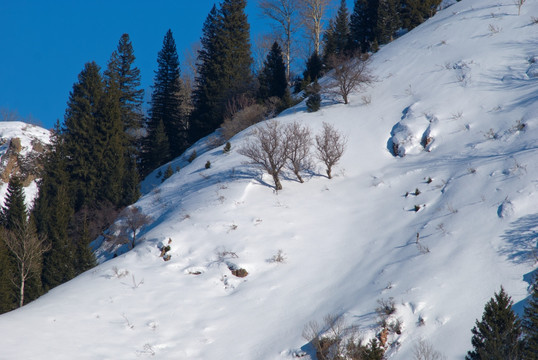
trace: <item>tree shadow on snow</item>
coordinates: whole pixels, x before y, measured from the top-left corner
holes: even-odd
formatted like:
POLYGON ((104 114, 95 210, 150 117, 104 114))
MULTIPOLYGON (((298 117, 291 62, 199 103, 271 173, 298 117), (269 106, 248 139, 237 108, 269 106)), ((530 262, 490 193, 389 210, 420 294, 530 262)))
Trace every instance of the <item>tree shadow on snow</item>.
POLYGON ((522 217, 511 223, 511 227, 501 236, 507 243, 500 249, 500 253, 506 256, 512 262, 519 264, 538 261, 538 214, 533 214, 522 217))

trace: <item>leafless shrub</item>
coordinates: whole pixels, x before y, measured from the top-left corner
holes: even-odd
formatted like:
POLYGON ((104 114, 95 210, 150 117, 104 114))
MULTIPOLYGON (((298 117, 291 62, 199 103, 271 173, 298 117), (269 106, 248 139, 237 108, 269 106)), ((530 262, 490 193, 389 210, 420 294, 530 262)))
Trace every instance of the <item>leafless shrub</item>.
POLYGON ((459 120, 463 118, 463 110, 462 112, 461 110, 457 112, 452 114, 451 119, 454 120, 459 120))
POLYGON ((119 232, 119 235, 106 235, 107 240, 111 241, 115 244, 129 244, 132 250, 136 246, 137 236, 143 227, 147 225, 152 221, 151 217, 141 212, 140 208, 135 206, 131 206, 124 209, 122 213, 120 213, 120 221, 111 228, 112 233, 119 232))
POLYGON ((371 104, 372 99, 371 96, 372 95, 364 95, 362 96, 361 97, 362 103, 363 105, 367 105, 371 104))
POLYGON ((251 97, 245 94, 241 94, 233 97, 226 103, 225 114, 225 118, 233 118, 236 114, 242 110, 255 104, 255 100, 251 97))
POLYGON ((125 314, 122 314, 122 316, 124 319, 127 327, 131 329, 134 329, 134 324, 130 322, 131 321, 127 318, 125 314))
POLYGON ((532 16, 531 17, 531 24, 538 24, 538 17, 532 16))
POLYGON ((246 143, 243 147, 238 150, 239 153, 249 158, 253 164, 260 166, 272 176, 274 181, 276 190, 281 190, 282 187, 279 176, 282 169, 286 164, 288 151, 288 144, 281 125, 275 121, 268 121, 265 125, 260 127, 253 132, 251 140, 246 143))
POLYGON ((518 7, 518 16, 519 16, 521 12, 521 8, 523 4, 524 4, 526 0, 514 0, 515 5, 518 7))
POLYGON ((132 289, 137 289, 140 285, 144 284, 144 279, 140 280, 142 281, 137 282, 135 278, 135 276, 136 275, 132 274, 132 289))
POLYGON ((447 360, 446 356, 435 350, 430 343, 426 341, 421 339, 415 344, 413 354, 414 352, 414 360, 447 360))
POLYGON ((285 263, 286 259, 286 256, 282 249, 279 249, 277 253, 278 254, 273 255, 269 262, 285 263))
POLYGON ((383 349, 378 346, 377 339, 373 339, 367 344, 363 343, 357 326, 347 325, 343 318, 335 315, 329 314, 324 317, 322 326, 315 321, 309 322, 305 327, 303 331, 303 337, 310 342, 316 351, 316 356, 318 360, 340 360, 344 359, 353 360, 361 360, 374 358, 370 356, 375 355, 383 354, 383 349))
POLYGON ((326 172, 329 179, 332 179, 332 169, 340 160, 345 150, 347 141, 346 137, 331 125, 324 122, 321 134, 315 137, 316 142, 315 146, 318 159, 324 163, 326 167, 326 172))
POLYGON ((495 34, 500 32, 501 30, 502 29, 498 26, 493 24, 489 24, 488 27, 489 30, 491 34, 495 34))
POLYGON ((228 140, 241 131, 263 120, 265 116, 267 109, 265 106, 258 104, 253 104, 235 112, 233 116, 227 117, 221 125, 222 130, 222 134, 225 140, 228 140))
POLYGON ((376 313, 382 318, 386 318, 391 315, 395 313, 396 311, 394 299, 395 298, 391 297, 388 299, 378 299, 377 302, 379 306, 376 309, 376 313))
POLYGON ((129 271, 124 269, 119 270, 117 266, 113 266, 115 267, 112 267, 113 276, 119 279, 124 277, 128 275, 129 273, 129 271))
POLYGON ((226 250, 221 250, 223 251, 217 251, 216 256, 217 254, 217 262, 220 263, 224 262, 229 259, 236 258, 238 258, 238 255, 234 252, 226 250))
POLYGON ((287 155, 289 168, 293 171, 299 181, 302 183, 304 182, 300 174, 301 171, 312 169, 312 164, 310 154, 310 148, 312 144, 312 139, 310 129, 308 126, 301 126, 298 122, 294 122, 287 125, 285 129, 285 135, 288 145, 288 150, 287 155))
POLYGON ((327 92, 341 96, 344 104, 348 104, 348 98, 350 93, 355 90, 363 87, 373 82, 373 77, 369 68, 370 61, 368 55, 357 53, 353 55, 331 55, 328 60, 328 66, 333 69, 326 75, 331 79, 326 88, 327 92))

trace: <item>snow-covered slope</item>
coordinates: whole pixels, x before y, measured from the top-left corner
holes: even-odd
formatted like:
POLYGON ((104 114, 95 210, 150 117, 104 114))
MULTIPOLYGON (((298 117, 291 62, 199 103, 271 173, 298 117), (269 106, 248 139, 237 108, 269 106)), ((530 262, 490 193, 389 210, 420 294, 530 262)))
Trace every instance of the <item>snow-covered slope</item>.
POLYGON ((393 298, 402 327, 401 335, 390 334, 389 359, 412 359, 413 345, 424 338, 450 359, 462 359, 470 347, 471 329, 485 302, 503 285, 521 313, 531 273, 536 267, 536 252, 538 153, 538 80, 535 69, 538 52, 538 25, 531 24, 531 16, 538 16, 538 0, 526 0, 519 17, 512 0, 464 0, 444 10, 418 28, 378 51, 371 64, 377 81, 370 89, 353 95, 349 106, 326 99, 320 112, 306 114, 304 103, 277 118, 282 123, 298 121, 318 131, 325 120, 348 135, 348 148, 333 180, 314 174, 302 185, 289 176, 279 193, 272 192, 271 179, 253 167, 237 151, 248 135, 248 130, 232 139, 232 151, 225 155, 221 148, 208 150, 203 141, 193 147, 199 155, 191 164, 179 157, 172 165, 182 169, 163 183, 147 179, 138 206, 154 220, 141 234, 145 239, 135 249, 106 262, 17 311, 0 316, 2 359, 128 359, 150 356, 160 359, 291 359, 302 351, 315 356, 302 335, 304 325, 327 314, 340 315, 360 328, 365 338, 375 336, 377 300, 393 298), (164 262, 158 249, 171 239, 171 260, 164 262), (250 274, 242 279, 232 275, 228 266, 244 268, 250 274), (270 261, 281 250, 286 256, 284 263, 270 261), (203 167, 209 159, 212 168, 203 167))
POLYGON ((14 173, 16 173, 22 176, 27 205, 30 208, 37 193, 37 185, 35 181, 38 171, 35 159, 45 151, 45 147, 50 143, 50 131, 38 126, 16 121, 7 121, 5 122, 0 122, 0 204, 3 204, 10 176, 14 173))

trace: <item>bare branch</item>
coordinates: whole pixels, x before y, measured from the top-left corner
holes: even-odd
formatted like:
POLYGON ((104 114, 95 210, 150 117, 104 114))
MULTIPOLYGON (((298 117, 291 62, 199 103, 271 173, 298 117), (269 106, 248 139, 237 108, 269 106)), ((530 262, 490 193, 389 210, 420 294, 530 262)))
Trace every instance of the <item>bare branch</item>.
POLYGON ((279 177, 280 172, 285 165, 287 159, 288 145, 283 132, 282 127, 277 121, 268 121, 265 125, 260 127, 253 132, 251 140, 238 150, 239 153, 247 157, 255 164, 260 166, 272 176, 274 181, 276 190, 281 190, 282 186, 279 177))
POLYGON ((301 171, 312 169, 312 164, 310 156, 310 148, 312 144, 312 140, 310 128, 307 126, 301 126, 299 123, 295 122, 294 123, 288 124, 285 129, 285 134, 288 144, 288 152, 287 157, 289 161, 289 167, 294 173, 300 182, 303 183, 304 181, 300 175, 301 171))
POLYGON ((318 54, 320 54, 321 41, 321 37, 323 30, 323 22, 329 7, 333 1, 331 0, 299 0, 300 7, 302 16, 305 20, 305 24, 314 46, 314 51, 318 54))
POLYGON ((361 88, 372 83, 373 81, 373 76, 371 75, 369 67, 370 61, 367 54, 361 54, 357 53, 355 56, 351 55, 331 55, 328 60, 328 66, 333 69, 326 75, 331 79, 326 88, 327 92, 341 96, 343 100, 344 104, 348 104, 349 94, 353 91, 361 88))
POLYGON ((37 234, 33 222, 14 223, 14 230, 6 230, 2 233, 2 237, 6 245, 16 260, 19 280, 16 285, 19 289, 19 307, 23 306, 24 302, 25 284, 28 279, 39 273, 42 263, 43 254, 50 250, 51 245, 46 243, 45 237, 37 234))
POLYGON ((331 125, 324 122, 322 132, 320 135, 316 135, 315 139, 316 141, 316 152, 318 159, 322 161, 326 166, 326 172, 329 179, 332 179, 332 169, 340 160, 344 152, 346 146, 347 140, 344 135, 339 132, 331 125))

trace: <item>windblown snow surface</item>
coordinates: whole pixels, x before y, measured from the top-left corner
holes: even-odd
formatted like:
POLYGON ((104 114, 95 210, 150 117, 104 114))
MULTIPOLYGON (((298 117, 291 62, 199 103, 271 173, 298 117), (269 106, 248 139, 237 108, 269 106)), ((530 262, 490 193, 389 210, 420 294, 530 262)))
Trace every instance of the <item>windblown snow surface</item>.
POLYGON ((352 95, 348 106, 326 97, 320 112, 307 113, 303 103, 276 118, 283 125, 294 121, 309 125, 315 134, 326 121, 348 135, 347 149, 332 181, 326 178, 322 166, 301 185, 286 172, 282 191, 274 193, 270 179, 236 152, 249 137, 249 129, 233 138, 230 154, 201 141, 170 165, 182 169, 161 184, 154 172, 143 184, 144 195, 136 205, 154 221, 139 234, 144 239, 131 251, 116 249, 121 255, 111 260, 104 243, 97 252, 102 265, 53 290, 22 309, 0 316, 1 359, 131 359, 149 357, 160 359, 290 359, 300 356, 315 358, 315 352, 302 335, 304 326, 311 321, 321 322, 326 313, 343 317, 348 324, 358 325, 364 339, 376 336, 378 300, 394 298, 396 310, 392 320, 401 320, 402 333, 389 335, 388 359, 412 360, 415 343, 424 338, 449 359, 463 359, 469 348, 474 319, 481 317, 484 304, 502 285, 515 302, 515 310, 521 314, 536 261, 538 220, 538 71, 538 27, 530 18, 538 16, 538 0, 526 0, 520 15, 512 0, 465 0, 445 9, 419 27, 375 53, 371 67, 377 80, 371 87, 352 95), (162 261, 159 248, 171 238, 170 261, 162 261), (228 266, 247 269, 248 277, 239 278, 232 275, 228 266), (269 261, 281 249, 286 262, 269 261), (185 160, 195 148, 199 156, 190 164, 185 160))

